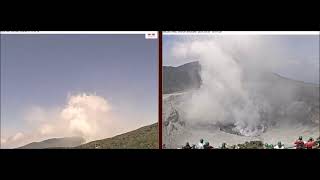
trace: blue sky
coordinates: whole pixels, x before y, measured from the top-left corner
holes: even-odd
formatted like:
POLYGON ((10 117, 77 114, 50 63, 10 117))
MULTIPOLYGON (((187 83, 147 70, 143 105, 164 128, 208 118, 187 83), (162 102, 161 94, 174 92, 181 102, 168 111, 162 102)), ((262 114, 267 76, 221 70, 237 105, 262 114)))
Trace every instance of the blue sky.
POLYGON ((150 124, 157 121, 157 108, 158 80, 157 76, 158 66, 158 40, 145 39, 145 34, 140 35, 1 35, 1 122, 2 134, 7 132, 6 136, 12 135, 15 131, 22 131, 27 129, 27 123, 23 120, 24 112, 31 106, 38 106, 46 108, 60 107, 65 105, 67 94, 84 93, 94 93, 107 99, 110 104, 114 107, 118 113, 128 117, 134 114, 142 119, 149 119, 149 122, 139 122, 139 118, 135 119, 128 118, 128 121, 137 121, 136 123, 150 124))
MULTIPOLYGON (((259 39, 268 43, 263 51, 267 54, 271 49, 278 48, 277 51, 282 52, 281 58, 282 56, 283 65, 278 67, 275 72, 287 77, 297 80, 319 84, 319 36, 315 35, 266 35, 262 36, 259 36, 259 39)), ((172 56, 170 51, 177 42, 184 42, 189 40, 215 38, 220 40, 223 39, 227 40, 231 36, 211 36, 181 35, 177 36, 171 35, 163 35, 163 65, 176 66, 182 65, 187 62, 194 61, 192 58, 188 59, 176 59, 172 56)), ((247 43, 243 37, 243 43, 247 43)), ((256 47, 252 47, 253 50, 256 47)), ((277 55, 273 55, 274 58, 277 55)))

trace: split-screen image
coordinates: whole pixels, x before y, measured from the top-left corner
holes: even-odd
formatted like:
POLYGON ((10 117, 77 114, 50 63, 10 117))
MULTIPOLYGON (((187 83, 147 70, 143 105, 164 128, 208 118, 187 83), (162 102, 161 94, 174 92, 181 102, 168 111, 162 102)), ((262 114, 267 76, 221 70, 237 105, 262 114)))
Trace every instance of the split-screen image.
POLYGON ((140 32, 98 32, 92 33, 68 32, 42 33, 1 33, 1 149, 165 149, 231 149, 320 149, 319 32, 290 33, 220 32, 213 33, 144 31, 140 32))

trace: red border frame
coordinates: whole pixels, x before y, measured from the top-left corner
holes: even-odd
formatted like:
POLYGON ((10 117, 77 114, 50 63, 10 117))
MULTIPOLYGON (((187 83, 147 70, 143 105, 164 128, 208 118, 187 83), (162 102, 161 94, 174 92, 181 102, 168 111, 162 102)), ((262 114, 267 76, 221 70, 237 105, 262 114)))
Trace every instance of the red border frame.
POLYGON ((158 123, 159 135, 158 139, 159 143, 159 149, 162 149, 162 31, 158 31, 158 35, 159 49, 158 53, 159 55, 159 68, 158 73, 159 71, 158 77, 159 81, 158 102, 158 123))

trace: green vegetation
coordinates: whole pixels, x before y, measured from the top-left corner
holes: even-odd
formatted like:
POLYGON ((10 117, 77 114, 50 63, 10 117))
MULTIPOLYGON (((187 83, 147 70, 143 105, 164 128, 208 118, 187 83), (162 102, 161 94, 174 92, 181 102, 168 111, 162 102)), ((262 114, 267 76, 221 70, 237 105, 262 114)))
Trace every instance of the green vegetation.
POLYGON ((95 141, 84 144, 77 147, 75 148, 82 149, 157 149, 159 148, 158 133, 158 123, 156 123, 151 125, 140 128, 136 130, 119 135, 118 135, 114 137, 95 141))

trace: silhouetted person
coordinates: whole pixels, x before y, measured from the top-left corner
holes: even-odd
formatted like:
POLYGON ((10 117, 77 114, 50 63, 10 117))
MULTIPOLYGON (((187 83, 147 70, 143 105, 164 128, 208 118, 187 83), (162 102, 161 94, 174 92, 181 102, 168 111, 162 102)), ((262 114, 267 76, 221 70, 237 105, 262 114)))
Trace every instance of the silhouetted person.
POLYGON ((298 149, 304 149, 304 142, 302 138, 302 136, 299 136, 298 140, 296 140, 294 144, 295 144, 297 150, 298 149))
POLYGON ((185 146, 182 147, 182 149, 191 149, 192 148, 189 143, 188 141, 185 146))

